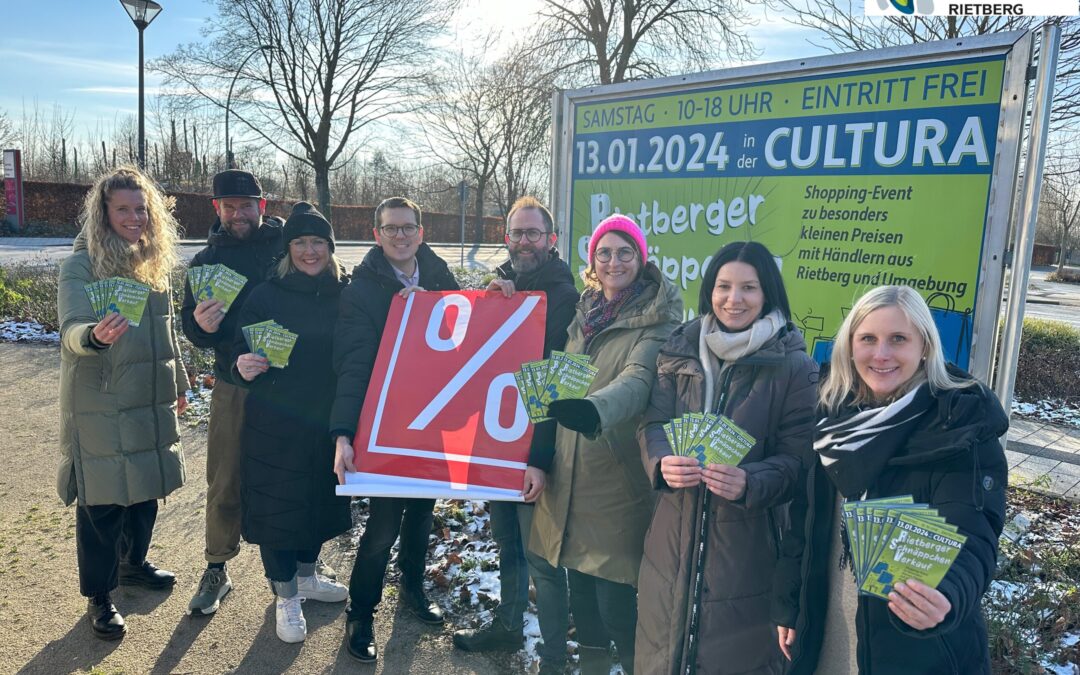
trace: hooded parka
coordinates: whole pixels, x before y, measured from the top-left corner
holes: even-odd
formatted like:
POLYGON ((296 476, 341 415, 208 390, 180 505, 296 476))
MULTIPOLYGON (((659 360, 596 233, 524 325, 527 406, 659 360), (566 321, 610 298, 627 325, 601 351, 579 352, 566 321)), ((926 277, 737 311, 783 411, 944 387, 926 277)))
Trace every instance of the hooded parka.
POLYGON ((61 263, 58 297, 61 343, 60 409, 61 413, 61 458, 56 489, 67 506, 77 499, 82 506, 107 505, 127 506, 167 496, 185 482, 185 470, 176 411, 177 399, 188 389, 187 376, 180 357, 169 290, 150 293, 140 326, 130 326, 113 345, 97 349, 89 337, 98 322, 84 287, 96 280, 83 233, 74 242, 73 253, 61 263))
MULTIPOLYGON (((747 472, 744 497, 732 502, 711 494, 708 531, 704 542, 704 570, 694 664, 695 673, 782 673, 784 668, 774 625, 769 617, 773 570, 779 553, 779 532, 803 465, 812 451, 813 415, 818 367, 807 354, 802 336, 790 323, 755 352, 735 362, 722 364, 715 384, 724 399, 722 412, 757 440, 739 467, 747 472)), ((640 575, 635 671, 648 675, 683 675, 687 664, 687 635, 701 535, 705 486, 671 490, 659 470, 662 457, 673 454, 661 425, 686 413, 705 412, 705 378, 698 347, 702 325, 700 317, 681 326, 661 349, 657 364, 657 380, 639 434, 646 471, 652 487, 659 491, 659 499, 648 530, 640 575)))
POLYGON ((246 383, 234 369, 234 377, 250 390, 245 402, 242 442, 241 532, 246 541, 279 550, 312 550, 352 526, 348 502, 335 496, 336 477, 333 471, 334 446, 326 427, 337 381, 332 367, 332 341, 341 290, 349 283, 346 275, 339 280, 328 274, 312 276, 296 271, 282 278, 274 277, 255 288, 239 312, 233 359, 249 351, 241 327, 272 319, 298 336, 286 368, 273 368, 246 383))
MULTIPOLYGON (((970 387, 937 392, 936 400, 866 492, 867 499, 910 494, 916 503, 927 503, 968 539, 938 587, 953 607, 940 625, 922 632, 902 623, 879 598, 859 596, 855 621, 860 675, 991 675, 986 623, 979 603, 996 570, 998 540, 1004 524, 1007 462, 998 439, 1006 433, 1009 422, 995 395, 979 382, 970 387)), ((784 534, 783 555, 775 573, 774 620, 780 625, 797 628, 790 673, 814 674, 821 650, 828 598, 829 574, 843 574, 854 585, 850 564, 838 570, 835 558, 828 559, 830 537, 839 524, 835 520, 836 489, 815 456, 806 480, 791 503, 791 530, 784 534)), ((954 377, 971 379, 965 372, 949 367, 954 377)))
POLYGON ((592 305, 584 294, 568 331, 567 352, 587 355, 598 371, 586 398, 594 404, 600 417, 600 434, 594 439, 559 426, 556 435, 556 452, 545 489, 537 502, 529 548, 552 564, 619 583, 636 585, 644 535, 655 499, 639 458, 635 432, 654 381, 657 352, 682 317, 682 302, 679 290, 663 277, 651 262, 644 271, 645 291, 625 305, 614 322, 596 335, 585 349, 583 324, 592 305))

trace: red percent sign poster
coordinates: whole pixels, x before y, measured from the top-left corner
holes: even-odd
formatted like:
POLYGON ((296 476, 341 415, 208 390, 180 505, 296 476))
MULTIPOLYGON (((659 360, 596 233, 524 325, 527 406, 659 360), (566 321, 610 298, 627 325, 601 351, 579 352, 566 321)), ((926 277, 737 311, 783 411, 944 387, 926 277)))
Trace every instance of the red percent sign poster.
POLYGON ((546 295, 538 292, 517 292, 510 298, 484 291, 458 291, 450 292, 414 292, 406 299, 394 297, 354 439, 356 473, 346 475, 346 484, 336 488, 340 495, 385 496, 520 501, 532 428, 512 376, 522 363, 542 358, 546 311, 546 295))

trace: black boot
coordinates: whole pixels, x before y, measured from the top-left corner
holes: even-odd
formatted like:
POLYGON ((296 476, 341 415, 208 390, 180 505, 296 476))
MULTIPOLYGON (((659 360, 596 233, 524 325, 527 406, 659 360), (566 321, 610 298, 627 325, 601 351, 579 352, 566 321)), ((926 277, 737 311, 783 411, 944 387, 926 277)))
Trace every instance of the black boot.
POLYGON ((124 620, 113 604, 107 593, 89 598, 87 613, 93 631, 96 637, 105 640, 116 640, 124 637, 126 629, 124 620))
POLYGON ((357 619, 351 619, 347 621, 345 641, 348 653, 361 662, 370 663, 377 661, 377 648, 374 637, 373 624, 373 617, 362 617, 357 619))
POLYGON ((429 600, 424 592, 422 582, 402 584, 402 603, 414 616, 424 623, 432 625, 442 625, 444 621, 443 611, 435 602, 429 600))
POLYGON ((453 637, 454 646, 465 651, 475 652, 496 651, 517 651, 523 647, 523 633, 521 628, 514 630, 506 629, 497 618, 489 624, 481 628, 462 629, 454 632, 453 637))
POLYGON ((140 586, 153 589, 161 589, 172 588, 175 584, 175 575, 171 572, 160 569, 148 561, 144 561, 140 566, 125 562, 121 562, 119 566, 119 584, 130 586, 140 586))

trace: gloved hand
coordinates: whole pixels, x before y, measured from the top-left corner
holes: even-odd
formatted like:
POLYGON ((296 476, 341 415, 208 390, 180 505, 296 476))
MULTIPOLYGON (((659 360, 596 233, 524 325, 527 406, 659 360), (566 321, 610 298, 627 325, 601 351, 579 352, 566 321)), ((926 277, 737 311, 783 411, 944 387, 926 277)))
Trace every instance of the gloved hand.
POLYGON ((601 420, 595 405, 587 399, 558 399, 551 402, 548 407, 548 415, 556 419, 559 424, 570 430, 581 433, 589 437, 595 437, 600 431, 601 420))

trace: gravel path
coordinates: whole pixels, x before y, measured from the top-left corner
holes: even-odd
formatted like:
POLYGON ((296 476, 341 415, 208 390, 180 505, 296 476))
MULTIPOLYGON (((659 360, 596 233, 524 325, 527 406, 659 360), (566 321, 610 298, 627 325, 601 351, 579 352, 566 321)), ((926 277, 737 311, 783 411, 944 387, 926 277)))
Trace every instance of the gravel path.
MULTIPOLYGON (((325 673, 329 672, 477 674, 512 673, 511 659, 464 654, 451 648, 450 627, 434 630, 395 610, 395 593, 388 593, 376 621, 381 661, 376 667, 360 665, 343 651, 344 604, 304 603, 310 634, 303 645, 286 645, 274 634, 272 597, 263 578, 256 548, 247 545, 229 567, 235 588, 214 617, 192 619, 184 614, 203 567, 203 507, 205 495, 205 433, 187 428, 183 434, 188 482, 162 505, 149 558, 179 576, 173 592, 120 589, 113 598, 128 624, 128 636, 116 644, 94 639, 84 617, 85 601, 79 594, 75 559, 74 510, 63 506, 54 490, 58 449, 58 403, 59 354, 56 347, 0 344, 0 434, 5 450, 0 460, 0 618, 7 627, 0 638, 0 673, 223 673, 325 673)), ((354 552, 342 549, 347 535, 324 547, 324 557, 347 580, 354 552)))

